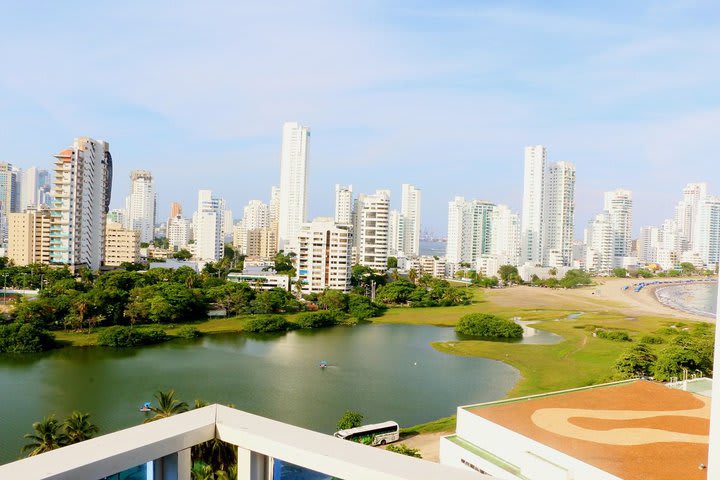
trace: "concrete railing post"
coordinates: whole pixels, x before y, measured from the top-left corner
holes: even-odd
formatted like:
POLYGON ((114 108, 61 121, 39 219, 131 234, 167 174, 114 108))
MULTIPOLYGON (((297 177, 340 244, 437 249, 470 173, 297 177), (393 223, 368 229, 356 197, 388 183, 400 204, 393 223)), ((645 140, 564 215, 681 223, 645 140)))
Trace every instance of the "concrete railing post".
POLYGON ((153 478, 157 480, 191 480, 191 470, 192 466, 191 457, 191 449, 188 448, 155 460, 153 463, 153 478))
POLYGON ((238 480, 270 480, 271 469, 269 463, 271 459, 267 456, 242 448, 238 448, 238 480))

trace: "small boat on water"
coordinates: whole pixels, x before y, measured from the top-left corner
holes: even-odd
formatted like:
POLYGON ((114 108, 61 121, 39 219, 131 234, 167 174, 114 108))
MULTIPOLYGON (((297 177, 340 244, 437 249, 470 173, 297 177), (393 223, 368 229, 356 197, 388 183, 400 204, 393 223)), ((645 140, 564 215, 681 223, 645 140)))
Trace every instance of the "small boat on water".
POLYGON ((324 360, 321 360, 319 365, 321 369, 322 368, 326 368, 328 366, 328 362, 324 360))
POLYGON ((151 410, 151 402, 145 402, 139 410, 141 412, 150 412, 151 410))

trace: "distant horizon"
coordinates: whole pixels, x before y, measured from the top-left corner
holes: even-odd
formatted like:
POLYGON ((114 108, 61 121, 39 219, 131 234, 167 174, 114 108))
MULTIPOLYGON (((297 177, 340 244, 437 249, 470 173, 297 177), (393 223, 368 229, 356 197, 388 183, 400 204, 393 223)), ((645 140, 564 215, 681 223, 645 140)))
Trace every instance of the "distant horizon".
POLYGON ((168 216, 170 203, 179 200, 187 217, 196 209, 197 190, 208 189, 226 200, 237 220, 250 199, 269 200, 271 186, 279 184, 280 148, 283 121, 296 121, 311 128, 308 220, 334 213, 334 184, 352 184, 356 193, 390 188, 393 208, 399 208, 401 183, 411 183, 423 191, 421 228, 445 235, 447 227, 447 203, 457 195, 506 205, 521 214, 524 146, 542 144, 548 148, 548 161, 572 161, 577 167, 575 238, 580 238, 589 220, 603 209, 603 192, 623 188, 634 192, 633 238, 644 225, 658 225, 671 216, 686 184, 706 180, 711 194, 720 195, 720 169, 714 157, 720 106, 716 87, 720 66, 706 60, 715 57, 720 43, 720 13, 711 2, 671 0, 655 5, 626 3, 541 5, 525 1, 502 3, 450 0, 446 2, 274 2, 270 5, 219 1, 209 8, 192 2, 100 4, 74 0, 44 5, 42 16, 32 4, 6 4, 0 23, 0 45, 7 67, 0 75, 0 140, 5 148, 0 159, 24 169, 33 166, 52 171, 52 156, 81 135, 109 142, 115 168, 111 208, 122 207, 130 186, 130 170, 149 169, 156 180, 159 220, 168 216), (58 34, 57 25, 76 25, 78 10, 86 21, 73 34, 58 34))

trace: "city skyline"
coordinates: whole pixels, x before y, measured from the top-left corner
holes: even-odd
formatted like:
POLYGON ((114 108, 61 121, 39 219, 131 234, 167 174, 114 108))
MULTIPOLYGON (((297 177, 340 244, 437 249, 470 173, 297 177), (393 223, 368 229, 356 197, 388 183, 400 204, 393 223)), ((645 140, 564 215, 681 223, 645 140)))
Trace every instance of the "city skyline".
MULTIPOLYGON (((114 18, 112 23, 91 25, 74 36, 56 36, 28 5, 7 5, 1 44, 10 69, 0 74, 0 137, 5 147, 1 160, 22 167, 47 168, 54 152, 70 138, 86 135, 111 141, 117 164, 112 208, 121 206, 130 170, 149 169, 158 180, 159 219, 167 217, 170 202, 178 200, 189 210, 198 187, 209 188, 224 197, 235 213, 252 198, 267 201, 267 190, 279 178, 280 137, 277 126, 295 120, 314 130, 308 218, 332 215, 334 184, 353 184, 355 191, 372 191, 407 182, 423 190, 423 229, 445 232, 447 202, 458 195, 503 204, 520 213, 522 196, 522 147, 543 143, 550 151, 548 162, 569 161, 577 167, 575 239, 594 214, 604 192, 622 187, 634 191, 634 238, 642 225, 659 225, 676 204, 675 194, 690 182, 711 181, 720 171, 713 161, 714 127, 720 115, 713 87, 720 71, 708 62, 718 42, 718 15, 703 2, 668 2, 654 6, 618 4, 601 6, 573 5, 533 7, 520 1, 507 7, 463 2, 342 5, 217 5, 217 15, 201 15, 188 3, 172 8, 130 2, 121 6, 83 6, 85 14, 114 18), (69 75, 73 57, 81 46, 91 75, 69 75), (289 59, 280 47, 298 38, 303 38, 305 54, 289 59)), ((71 19, 77 10, 65 4, 46 7, 55 24, 71 19)), ((394 191, 391 208, 399 208, 400 191, 394 191)))

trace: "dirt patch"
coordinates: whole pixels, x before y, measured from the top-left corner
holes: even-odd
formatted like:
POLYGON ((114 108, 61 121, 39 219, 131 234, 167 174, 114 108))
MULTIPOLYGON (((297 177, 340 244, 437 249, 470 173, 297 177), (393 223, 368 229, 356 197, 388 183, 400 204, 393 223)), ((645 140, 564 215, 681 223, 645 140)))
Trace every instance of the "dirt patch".
POLYGON ((453 434, 454 432, 445 431, 447 432, 437 432, 433 433, 419 434, 402 438, 397 444, 403 443, 409 447, 419 450, 424 460, 426 460, 438 463, 439 461, 439 453, 440 439, 444 436, 453 434))

